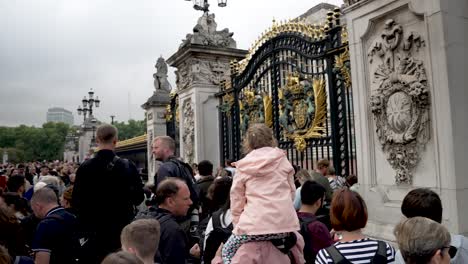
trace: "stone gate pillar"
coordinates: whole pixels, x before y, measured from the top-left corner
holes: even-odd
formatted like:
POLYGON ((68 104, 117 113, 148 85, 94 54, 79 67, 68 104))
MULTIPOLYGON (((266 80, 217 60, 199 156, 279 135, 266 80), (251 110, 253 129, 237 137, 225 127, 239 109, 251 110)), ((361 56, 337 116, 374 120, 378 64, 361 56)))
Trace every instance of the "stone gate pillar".
POLYGON ((152 153, 152 142, 155 137, 159 136, 163 136, 167 134, 166 119, 166 107, 170 102, 170 97, 171 87, 167 79, 168 67, 164 59, 160 56, 155 66, 157 72, 153 74, 154 82, 154 89, 153 94, 141 107, 146 111, 147 131, 147 152, 148 162, 147 166, 148 170, 148 183, 153 183, 156 170, 158 167, 152 153))
POLYGON ((463 204, 468 198, 468 163, 465 159, 468 155, 468 123, 466 118, 468 94, 466 90, 468 61, 468 2, 464 0, 348 0, 344 11, 348 30, 355 112, 357 163, 361 193, 368 204, 369 212, 369 222, 366 232, 373 236, 393 240, 392 228, 402 217, 400 208, 402 200, 409 190, 419 187, 431 188, 441 196, 444 208, 443 223, 453 233, 468 233, 468 212, 463 204))
POLYGON ((219 145, 219 126, 218 109, 219 99, 215 98, 215 94, 220 91, 220 85, 221 81, 230 79, 230 69, 229 64, 231 60, 242 60, 248 51, 236 49, 236 43, 228 29, 217 31, 217 25, 214 19, 214 14, 205 13, 199 20, 193 30, 193 34, 188 34, 176 53, 167 60, 170 65, 177 68, 176 75, 177 92, 179 100, 180 130, 180 149, 181 157, 188 163, 198 162, 205 159, 210 160, 215 166, 219 165, 220 156, 219 145))

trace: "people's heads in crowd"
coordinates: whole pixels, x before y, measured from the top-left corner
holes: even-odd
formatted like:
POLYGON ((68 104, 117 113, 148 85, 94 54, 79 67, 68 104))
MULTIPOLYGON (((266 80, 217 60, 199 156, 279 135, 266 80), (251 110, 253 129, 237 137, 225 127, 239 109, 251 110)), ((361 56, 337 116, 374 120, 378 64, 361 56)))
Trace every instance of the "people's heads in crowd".
POLYGON ((273 130, 266 125, 262 123, 254 123, 249 126, 246 132, 243 141, 243 149, 244 155, 256 149, 267 147, 277 147, 277 141, 274 137, 273 130))
POLYGON ((336 231, 346 231, 350 232, 358 230, 363 228, 367 225, 368 215, 367 207, 362 197, 358 193, 345 188, 346 189, 340 189, 334 192, 333 198, 331 203, 330 212, 330 217, 332 228, 336 231))
POLYGON ((34 192, 34 193, 31 200, 31 206, 34 213, 39 219, 44 218, 49 211, 59 205, 58 203, 59 203, 57 195, 51 188, 47 187, 44 187, 40 189, 34 192))
POLYGON ((168 136, 157 136, 153 141, 152 148, 152 152, 154 156, 155 159, 164 161, 168 159, 169 157, 174 156, 176 147, 174 139, 168 136))
POLYGON ((118 131, 116 127, 112 125, 108 124, 103 124, 98 127, 96 131, 96 142, 100 148, 114 148, 117 142, 118 136, 118 131))
POLYGON ((225 207, 229 208, 230 202, 230 191, 232 184, 232 178, 227 176, 225 177, 217 178, 210 187, 209 191, 210 195, 215 207, 218 208, 225 207))
POLYGON ((28 215, 29 213, 29 206, 27 200, 23 199, 18 193, 14 192, 7 192, 3 194, 3 198, 6 205, 15 212, 18 217, 21 218, 28 215))
POLYGON ((169 211, 176 216, 186 216, 189 208, 192 204, 190 197, 190 191, 186 183, 180 179, 171 177, 161 181, 157 188, 156 193, 156 202, 160 207, 169 211))
POLYGON ((21 175, 14 175, 10 177, 9 176, 7 183, 7 187, 9 192, 13 192, 17 193, 21 195, 25 192, 26 185, 26 181, 25 176, 21 175))
POLYGON ((323 176, 327 175, 328 169, 330 167, 330 163, 329 160, 325 159, 320 159, 317 164, 317 168, 318 172, 320 172, 323 176))
POLYGON ((42 176, 39 181, 34 186, 34 191, 35 191, 45 186, 53 186, 52 188, 58 192, 58 196, 60 197, 61 196, 64 189, 64 185, 63 183, 58 177, 54 176, 42 176))
POLYGON ((350 175, 346 177, 346 182, 349 187, 353 186, 353 185, 358 183, 358 179, 356 175, 350 175))
POLYGON ((450 259, 456 255, 456 248, 450 246, 451 238, 450 234, 446 228, 440 224, 428 218, 416 216, 402 221, 396 227, 394 232, 396 237, 399 248, 406 264, 446 264, 450 263, 450 259))
POLYGON ((123 251, 118 251, 120 252, 112 253, 105 257, 101 264, 144 264, 142 260, 141 260, 135 255, 131 253, 123 251))
POLYGON ((69 186, 71 187, 67 187, 63 193, 60 199, 60 203, 62 207, 67 208, 71 208, 72 195, 73 191, 73 186, 69 186))
POLYGON ((330 176, 336 176, 336 171, 334 167, 330 166, 329 166, 327 170, 327 174, 325 175, 330 176))
POLYGON ((42 165, 40 169, 40 173, 42 176, 49 175, 49 168, 48 166, 44 164, 45 165, 42 165))
POLYGON ((122 230, 120 238, 121 238, 122 250, 134 254, 138 257, 143 261, 148 260, 153 260, 159 246, 160 234, 160 226, 159 222, 155 219, 140 219, 134 221, 126 226, 122 230))
POLYGON ((325 189, 322 185, 314 181, 307 181, 302 185, 301 192, 301 201, 302 205, 309 206, 311 206, 318 209, 322 207, 326 190, 325 189))
POLYGON ((24 177, 25 173, 25 165, 23 164, 19 164, 17 165, 18 173, 19 175, 23 175, 24 177))
POLYGON ((198 167, 199 174, 202 176, 211 176, 213 173, 213 165, 210 161, 206 160, 202 160, 204 161, 199 162, 198 167))
POLYGON ((312 179, 312 177, 308 171, 304 169, 300 169, 295 175, 295 177, 300 184, 301 185, 302 185, 307 181, 313 180, 312 179))
POLYGON ((436 222, 441 223, 442 221, 442 215, 443 209, 441 200, 437 193, 429 189, 425 188, 418 188, 409 192, 405 197, 402 203, 401 210, 403 214, 408 218, 419 216, 424 217, 431 219, 436 222))

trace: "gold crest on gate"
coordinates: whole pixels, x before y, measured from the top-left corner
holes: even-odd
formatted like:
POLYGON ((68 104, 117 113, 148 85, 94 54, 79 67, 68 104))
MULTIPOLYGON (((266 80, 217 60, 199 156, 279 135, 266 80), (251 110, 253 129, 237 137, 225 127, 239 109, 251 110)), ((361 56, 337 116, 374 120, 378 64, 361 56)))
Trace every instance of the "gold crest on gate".
POLYGON ((322 77, 306 78, 297 72, 289 73, 288 72, 286 86, 281 89, 279 93, 280 114, 279 119, 279 123, 282 129, 282 138, 287 139, 294 140, 297 149, 302 152, 306 148, 305 139, 317 137, 321 137, 325 131, 327 107, 327 97, 325 87, 325 79, 322 77))

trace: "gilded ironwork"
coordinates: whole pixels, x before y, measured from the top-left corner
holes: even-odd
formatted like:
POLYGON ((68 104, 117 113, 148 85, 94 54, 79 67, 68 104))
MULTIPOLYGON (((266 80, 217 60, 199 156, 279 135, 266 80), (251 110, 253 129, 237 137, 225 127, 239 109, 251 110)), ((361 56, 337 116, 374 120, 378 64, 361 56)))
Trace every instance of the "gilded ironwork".
POLYGON ((305 139, 317 137, 321 137, 325 129, 327 106, 327 97, 325 87, 325 80, 322 78, 309 79, 302 77, 299 73, 296 72, 287 74, 287 83, 286 87, 282 88, 280 92, 280 103, 281 113, 279 119, 280 126, 283 128, 283 137, 294 140, 295 144, 297 150, 302 152, 305 148, 305 139))
POLYGON ((349 50, 350 49, 346 48, 345 51, 340 54, 335 56, 335 63, 334 68, 339 71, 341 76, 343 79, 345 83, 346 88, 349 89, 351 86, 350 60, 349 51, 349 50))
POLYGON ((272 101, 270 96, 266 94, 260 95, 256 91, 250 90, 245 90, 243 93, 243 99, 239 102, 240 110, 240 130, 243 135, 251 123, 264 123, 268 125, 268 126, 272 126, 273 120, 273 109, 272 101))
POLYGON ((165 116, 167 122, 173 121, 172 120, 173 118, 171 106, 169 103, 166 107, 166 111, 165 116))
POLYGON ((281 34, 288 33, 298 34, 303 37, 307 37, 313 40, 322 40, 325 36, 325 26, 321 25, 314 25, 307 23, 302 20, 295 20, 281 21, 278 23, 273 19, 273 24, 269 29, 262 33, 256 42, 252 46, 249 50, 247 57, 243 60, 239 62, 233 62, 234 73, 238 74, 240 72, 244 71, 248 63, 259 47, 270 40, 281 34))

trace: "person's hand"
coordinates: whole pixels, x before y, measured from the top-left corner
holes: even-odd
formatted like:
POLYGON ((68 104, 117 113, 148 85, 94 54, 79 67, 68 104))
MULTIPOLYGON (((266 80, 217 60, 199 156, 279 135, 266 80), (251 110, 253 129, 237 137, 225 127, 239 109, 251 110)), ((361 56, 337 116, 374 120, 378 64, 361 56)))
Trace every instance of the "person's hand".
POLYGON ((223 257, 222 256, 222 249, 224 245, 224 243, 221 243, 221 244, 216 252, 215 256, 223 257))
POLYGON ((198 244, 198 243, 194 245, 190 250, 190 255, 191 255, 196 258, 199 259, 200 259, 201 250, 198 244))

